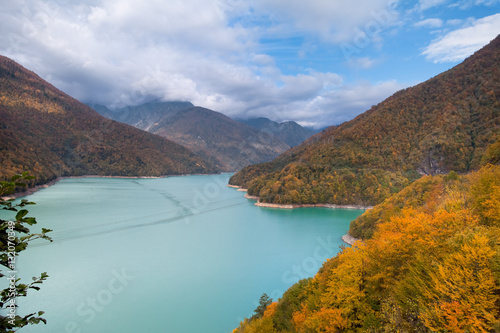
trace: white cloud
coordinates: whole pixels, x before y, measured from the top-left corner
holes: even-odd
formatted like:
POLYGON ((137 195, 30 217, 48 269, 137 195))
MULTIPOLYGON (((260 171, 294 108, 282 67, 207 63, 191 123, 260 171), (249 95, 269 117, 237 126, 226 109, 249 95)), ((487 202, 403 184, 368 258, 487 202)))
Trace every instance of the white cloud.
POLYGON ((419 9, 422 11, 427 10, 434 7, 439 6, 447 2, 449 0, 420 0, 419 3, 419 9))
POLYGON ((443 21, 441 19, 435 18, 430 18, 418 22, 413 25, 416 27, 421 27, 434 28, 438 28, 442 26, 443 25, 443 21))
MULTIPOLYGON (((296 120, 313 122, 319 125, 327 125, 350 117, 364 111, 373 103, 380 101, 399 87, 394 84, 372 86, 366 85, 345 87, 342 77, 335 73, 307 71, 300 74, 283 74, 273 57, 259 51, 259 39, 264 35, 285 33, 284 27, 312 32, 328 41, 351 41, 356 30, 368 34, 371 29, 377 28, 371 37, 375 42, 379 30, 394 23, 396 13, 390 9, 392 1, 383 0, 344 2, 323 0, 311 2, 295 0, 288 1, 280 0, 213 0, 166 1, 156 0, 90 0, 80 3, 63 0, 16 0, 5 3, 0 12, 0 53, 10 57, 37 73, 62 90, 82 101, 103 104, 112 107, 138 103, 153 99, 184 100, 219 111, 231 116, 264 115, 279 120, 296 120), (264 17, 272 25, 249 24, 247 20, 257 20, 264 17)), ((375 62, 369 58, 354 59, 357 67, 370 68, 375 62)))
POLYGON ((459 25, 463 23, 463 20, 461 19, 451 19, 446 21, 446 24, 451 26, 455 26, 459 25))
POLYGON ((213 3, 200 0, 176 2, 129 0, 131 1, 104 0, 92 5, 74 5, 69 3, 61 7, 54 2, 50 8, 43 0, 20 0, 10 4, 9 12, 0 13, 0 52, 17 60, 56 84, 63 90, 80 99, 87 100, 94 99, 98 102, 115 104, 131 102, 140 95, 133 91, 138 87, 151 89, 148 94, 162 93, 161 98, 198 98, 210 84, 207 80, 220 80, 225 76, 211 77, 208 68, 239 67, 241 71, 246 71, 243 65, 254 38, 249 31, 237 26, 230 27, 213 3))
POLYGON ((500 0, 462 0, 450 2, 449 0, 419 0, 419 4, 416 7, 417 10, 422 11, 428 10, 432 8, 447 4, 447 7, 457 7, 463 10, 466 10, 476 6, 493 6, 499 3, 500 0))
POLYGON ((355 57, 351 57, 348 61, 348 66, 354 69, 368 69, 373 68, 373 67, 381 62, 380 60, 375 60, 368 57, 358 57, 360 58, 355 57))
POLYGON ((283 120, 294 120, 305 125, 317 127, 341 123, 349 120, 369 109, 372 105, 377 104, 393 94, 397 91, 406 87, 394 81, 389 81, 373 84, 363 81, 352 85, 340 85, 324 91, 320 94, 312 95, 310 99, 305 99, 274 105, 264 105, 249 111, 247 115, 253 117, 274 115, 275 118, 283 120))
POLYGON ((500 33, 500 13, 473 21, 470 26, 450 32, 440 38, 433 41, 430 45, 426 47, 422 54, 425 55, 426 59, 435 62, 455 62, 460 61, 472 54, 488 43, 500 33))
POLYGON ((492 6, 500 2, 499 0, 462 0, 455 4, 454 5, 460 6, 460 9, 470 9, 471 7, 483 5, 486 6, 492 6))
POLYGON ((282 25, 282 29, 286 31, 290 31, 290 25, 294 29, 307 31, 316 33, 325 40, 332 42, 352 41, 356 34, 355 29, 366 32, 365 30, 375 29, 379 31, 394 24, 397 18, 397 13, 392 7, 396 1, 390 0, 373 0, 369 1, 359 0, 352 0, 348 2, 324 0, 313 1, 293 0, 254 0, 253 3, 256 10, 257 14, 271 16, 277 25, 282 25))

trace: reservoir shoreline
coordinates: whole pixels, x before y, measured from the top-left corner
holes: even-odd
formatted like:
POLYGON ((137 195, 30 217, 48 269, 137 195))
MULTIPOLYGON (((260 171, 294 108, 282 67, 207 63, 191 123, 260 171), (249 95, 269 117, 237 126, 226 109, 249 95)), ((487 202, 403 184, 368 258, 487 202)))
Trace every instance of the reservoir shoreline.
POLYGON ((352 236, 349 233, 341 237, 342 241, 343 241, 348 244, 352 246, 357 241, 363 241, 360 239, 356 238, 352 236))
MULTIPOLYGON (((258 200, 254 205, 261 207, 273 208, 284 209, 307 208, 313 207, 311 208, 319 207, 337 209, 360 209, 367 210, 373 208, 373 206, 353 205, 343 205, 323 203, 313 204, 280 204, 260 202, 260 197, 247 194, 245 194, 244 197, 251 200, 258 200)), ((242 188, 239 186, 232 185, 228 185, 228 187, 234 188, 238 191, 247 192, 247 189, 242 188)))
POLYGON ((105 178, 128 179, 159 179, 171 177, 189 176, 204 175, 218 175, 223 173, 217 174, 176 174, 161 176, 114 176, 92 175, 68 176, 61 176, 42 184, 27 188, 23 191, 13 193, 0 197, 4 200, 15 199, 22 197, 31 195, 41 190, 49 187, 54 185, 58 182, 65 179, 91 178, 105 178))
POLYGON ((320 209, 290 210, 264 209, 257 207, 240 193, 226 186, 229 174, 218 175, 148 179, 107 179, 103 177, 92 177, 80 179, 66 179, 35 194, 27 199, 38 203, 29 209, 40 225, 53 231, 54 243, 33 247, 19 267, 23 280, 46 270, 51 276, 47 285, 21 306, 29 314, 41 308, 46 311, 48 324, 35 328, 42 333, 63 332, 69 319, 75 322, 82 331, 134 333, 140 331, 141 323, 133 319, 139 316, 148 322, 148 333, 175 332, 200 332, 209 333, 230 332, 239 322, 238 318, 252 314, 255 308, 254 302, 264 291, 277 300, 297 280, 314 276, 323 262, 336 255, 345 244, 340 238, 348 231, 350 221, 360 215, 361 210, 334 210, 320 209), (138 295, 151 295, 145 307, 133 308, 138 295), (210 320, 192 321, 193 303, 196 312, 205 313, 210 320), (95 313, 95 320, 88 322, 75 309, 95 313), (169 310, 169 320, 159 320, 157 309, 169 310), (95 300, 96 304, 106 310, 99 312, 87 300, 87 295, 95 300), (167 295, 170 297, 157 297, 153 295, 167 295), (222 318, 220 312, 228 314, 222 318))
MULTIPOLYGON (((264 203, 259 201, 261 197, 245 194, 244 197, 251 200, 258 200, 254 205, 261 207, 273 208, 284 209, 289 209, 314 207, 319 207, 335 209, 363 209, 365 210, 373 208, 373 206, 351 205, 322 204, 284 204, 264 203)), ((345 243, 352 246, 356 241, 363 241, 359 239, 352 236, 349 233, 341 237, 341 240, 345 243)), ((237 189, 237 191, 247 192, 247 189, 245 189, 240 186, 232 185, 228 184, 227 186, 231 188, 237 189)))

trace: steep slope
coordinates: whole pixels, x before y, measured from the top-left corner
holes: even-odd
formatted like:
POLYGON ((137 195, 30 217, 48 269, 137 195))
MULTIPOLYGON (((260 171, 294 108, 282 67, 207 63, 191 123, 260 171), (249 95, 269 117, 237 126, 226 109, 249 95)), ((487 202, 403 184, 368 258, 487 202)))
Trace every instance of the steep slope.
POLYGON ((239 120, 239 121, 252 127, 258 130, 266 132, 273 135, 281 140, 291 147, 297 146, 316 133, 313 129, 305 128, 293 121, 289 121, 281 123, 276 122, 264 117, 258 117, 260 118, 255 118, 243 120, 239 120))
POLYGON ((248 165, 272 160, 289 148, 286 144, 265 131, 259 131, 232 119, 218 112, 199 107, 195 107, 189 102, 153 102, 142 105, 110 111, 101 107, 96 109, 102 114, 110 116, 114 119, 139 127, 178 143, 186 147, 225 171, 236 171, 248 165))
POLYGON ((0 162, 2 166, 0 170, 0 179, 10 178, 13 174, 28 171, 37 177, 37 183, 43 183, 58 176, 91 174, 100 175, 133 176, 159 176, 171 174, 200 173, 210 173, 219 171, 214 166, 198 157, 185 148, 171 141, 120 123, 104 118, 90 108, 60 91, 39 77, 8 58, 0 56, 0 162))
MULTIPOLYGON (((500 324, 500 286, 498 261, 500 249, 500 166, 487 165, 463 177, 454 174, 423 177, 399 194, 392 202, 409 202, 411 207, 385 212, 378 224, 372 239, 355 243, 353 247, 344 247, 337 256, 328 260, 313 278, 301 280, 286 291, 280 300, 269 305, 263 315, 244 320, 233 333, 265 332, 270 333, 341 332, 497 332, 500 324), (414 193, 418 193, 419 199, 415 200, 414 193)), ((391 209, 385 203, 376 210, 391 209)))
POLYGON ((195 107, 192 103, 179 101, 180 102, 155 102, 147 103, 136 106, 129 106, 111 110, 104 106, 100 105, 91 105, 97 112, 106 117, 114 120, 128 124, 143 130, 148 131, 159 122, 167 115, 172 115, 181 110, 195 107))
POLYGON ((371 205, 379 203, 421 176, 445 173, 452 170, 463 173, 477 168, 487 148, 497 141, 500 127, 500 36, 488 45, 452 69, 414 87, 400 91, 356 118, 337 127, 331 127, 310 139, 300 146, 290 150, 271 163, 247 167, 232 177, 229 183, 249 188, 249 194, 261 196, 261 201, 276 203, 322 203, 371 205))

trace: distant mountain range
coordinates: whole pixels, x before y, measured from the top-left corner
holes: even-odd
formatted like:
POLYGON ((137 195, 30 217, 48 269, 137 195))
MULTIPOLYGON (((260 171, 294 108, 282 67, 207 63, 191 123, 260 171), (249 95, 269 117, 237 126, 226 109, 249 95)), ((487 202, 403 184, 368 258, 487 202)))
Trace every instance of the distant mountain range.
POLYGON ((0 180, 4 180, 17 173, 28 171, 37 178, 36 183, 44 183, 59 176, 82 175, 135 176, 159 176, 175 174, 212 173, 221 171, 217 167, 196 155, 183 146, 166 139, 124 124, 110 120, 100 115, 92 109, 60 91, 30 71, 8 58, 0 56, 0 162, 2 166, 0 170, 0 180))
POLYGON ((167 138, 186 147, 224 171, 236 171, 248 165, 272 160, 288 149, 293 145, 297 145, 312 135, 314 131, 302 127, 294 122, 289 122, 281 124, 262 118, 246 121, 250 126, 246 125, 243 121, 236 121, 218 112, 195 106, 188 102, 153 102, 135 106, 130 106, 112 110, 100 105, 90 105, 99 113, 111 119, 122 122, 167 138))
POLYGON ((309 139, 303 144, 288 151, 272 162, 247 167, 233 176, 229 183, 247 188, 250 195, 260 196, 260 201, 281 204, 298 204, 321 203, 373 205, 379 203, 423 175, 443 174, 453 170, 459 173, 465 173, 476 169, 493 157, 490 153, 497 150, 500 133, 500 36, 488 45, 452 69, 414 87, 400 91, 354 119, 336 127, 331 127, 309 139))
POLYGON ((129 106, 112 110, 102 105, 92 104, 88 104, 99 113, 104 116, 111 119, 125 123, 146 131, 150 131, 152 127, 161 121, 166 115, 175 115, 179 111, 192 108, 195 106, 189 102, 175 102, 153 102, 135 106, 129 106))
POLYGON ((257 118, 253 118, 245 120, 238 120, 254 128, 271 134, 278 138, 284 142, 291 147, 294 147, 300 144, 316 133, 319 132, 311 128, 302 127, 302 126, 293 121, 288 121, 280 123, 276 122, 264 117, 257 118))

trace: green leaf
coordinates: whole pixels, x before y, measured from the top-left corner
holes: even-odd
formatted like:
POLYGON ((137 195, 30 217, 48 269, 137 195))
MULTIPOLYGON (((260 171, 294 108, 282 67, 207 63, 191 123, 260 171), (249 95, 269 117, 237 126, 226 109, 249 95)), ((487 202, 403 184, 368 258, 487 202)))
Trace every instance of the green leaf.
POLYGON ((25 178, 23 179, 28 180, 35 179, 35 176, 29 175, 29 173, 30 172, 26 171, 22 173, 22 178, 25 178))
POLYGON ((22 209, 24 210, 20 210, 16 215, 16 220, 18 221, 22 221, 23 217, 27 215, 28 214, 28 210, 22 209))
POLYGON ((24 217, 23 222, 25 222, 29 225, 33 225, 37 223, 36 220, 36 218, 32 217, 27 217, 29 218, 25 218, 24 217))
POLYGON ((19 179, 22 178, 22 175, 17 174, 15 175, 11 178, 11 181, 14 182, 19 179))

